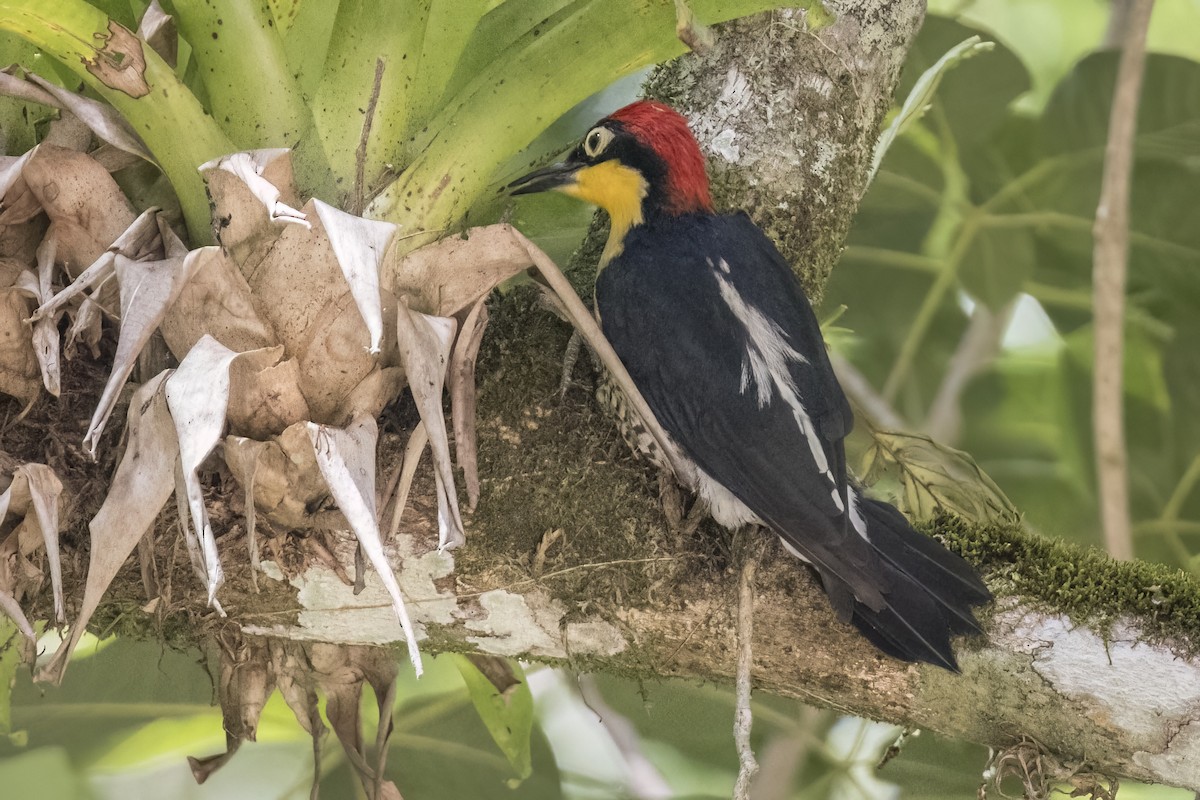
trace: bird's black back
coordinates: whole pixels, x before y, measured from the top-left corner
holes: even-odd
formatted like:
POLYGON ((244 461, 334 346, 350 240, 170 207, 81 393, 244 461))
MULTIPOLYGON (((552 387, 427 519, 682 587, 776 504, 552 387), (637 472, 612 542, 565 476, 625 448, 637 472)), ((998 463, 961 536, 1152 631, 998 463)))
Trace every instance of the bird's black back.
POLYGON ((656 215, 628 232, 619 255, 599 272, 595 297, 603 330, 659 421, 687 456, 814 565, 839 617, 856 625, 878 647, 898 657, 956 667, 948 636, 979 631, 970 609, 991 596, 963 559, 918 534, 891 506, 860 497, 847 478, 843 441, 853 425, 852 411, 834 375, 814 312, 794 275, 769 238, 744 214, 718 214, 656 215), (804 358, 786 358, 786 369, 775 370, 766 404, 748 367, 753 349, 779 341, 804 358), (855 530, 847 511, 857 499, 870 540, 855 530), (802 412, 785 398, 786 385, 792 387, 802 412), (755 334, 746 320, 758 320, 755 334))
POLYGON ((603 329, 658 419, 686 454, 816 565, 840 615, 848 619, 850 610, 846 586, 862 601, 878 605, 887 580, 871 549, 850 529, 832 497, 833 487, 818 466, 807 438, 799 430, 792 410, 776 393, 768 406, 760 406, 753 386, 743 391, 743 372, 749 348, 754 346, 745 326, 722 295, 721 280, 727 282, 746 303, 758 309, 808 362, 789 364, 789 371, 839 490, 847 487, 842 440, 853 425, 852 413, 829 363, 817 320, 793 273, 772 243, 745 214, 726 215, 696 214, 656 217, 629 231, 621 254, 602 270, 597 280, 596 299, 603 329))

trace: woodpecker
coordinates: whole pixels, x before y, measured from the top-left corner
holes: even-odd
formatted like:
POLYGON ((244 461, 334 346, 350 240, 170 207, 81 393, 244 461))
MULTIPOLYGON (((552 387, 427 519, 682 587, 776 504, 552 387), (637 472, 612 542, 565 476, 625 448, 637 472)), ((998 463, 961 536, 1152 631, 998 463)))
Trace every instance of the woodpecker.
POLYGON ((965 560, 915 530, 894 506, 866 496, 847 471, 843 440, 853 427, 852 411, 833 372, 815 314, 800 284, 772 241, 745 213, 715 214, 702 153, 683 116, 661 102, 637 101, 598 121, 563 162, 532 172, 509 185, 512 195, 554 190, 601 207, 611 219, 610 234, 599 261, 594 303, 603 331, 655 415, 687 461, 681 481, 702 498, 716 522, 730 529, 754 523, 777 534, 788 551, 813 566, 838 618, 853 625, 880 650, 897 658, 959 671, 950 637, 983 633, 971 609, 992 599, 989 591, 965 560))

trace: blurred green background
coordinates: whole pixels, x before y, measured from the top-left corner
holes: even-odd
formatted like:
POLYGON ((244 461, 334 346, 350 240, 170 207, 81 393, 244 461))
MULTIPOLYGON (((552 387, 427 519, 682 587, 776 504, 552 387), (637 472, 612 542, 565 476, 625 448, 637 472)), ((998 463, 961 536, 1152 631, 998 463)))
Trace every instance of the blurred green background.
MULTIPOLYGON (((1100 0, 930 0, 931 14, 913 50, 899 97, 946 51, 975 32, 998 45, 948 73, 928 115, 892 147, 863 204, 840 265, 827 289, 822 318, 846 307, 828 332, 833 348, 859 370, 908 429, 937 431, 941 440, 970 452, 1041 533, 1099 546, 1090 420, 1092 215, 1096 206, 1116 56, 1104 51, 1111 7, 1100 0), (999 354, 975 359, 964 380, 956 357, 971 330, 989 332, 999 354), (937 401, 949 391, 951 417, 937 401)), ((1160 0, 1154 14, 1136 150, 1127 335, 1126 402, 1136 554, 1200 574, 1200 356, 1200 210, 1200 0, 1160 0)), ((388 769, 406 798, 728 798, 736 772, 730 691, 675 681, 645 684, 528 666, 535 707, 531 776, 521 782, 477 715, 457 667, 439 657, 419 683, 402 667, 388 769)), ((301 798, 308 797, 313 745, 277 695, 267 704, 257 736, 203 786, 195 785, 184 758, 223 751, 221 718, 201 656, 146 642, 94 640, 81 646, 64 687, 34 687, 12 658, 0 657, 0 688, 14 675, 11 720, 0 720, 0 798, 301 798)), ((875 764, 901 731, 759 694, 756 699, 755 742, 767 779, 756 799, 975 798, 986 749, 923 733, 877 773, 875 764)), ((574 203, 542 199, 517 205, 514 219, 563 263, 583 234, 591 214, 574 203)), ((536 146, 551 150, 581 133, 589 122, 634 95, 637 81, 626 80, 565 117, 536 146)), ((335 739, 326 737, 322 797, 351 798, 359 791, 335 739)), ((1122 784, 1121 800, 1190 800, 1192 793, 1122 784)))

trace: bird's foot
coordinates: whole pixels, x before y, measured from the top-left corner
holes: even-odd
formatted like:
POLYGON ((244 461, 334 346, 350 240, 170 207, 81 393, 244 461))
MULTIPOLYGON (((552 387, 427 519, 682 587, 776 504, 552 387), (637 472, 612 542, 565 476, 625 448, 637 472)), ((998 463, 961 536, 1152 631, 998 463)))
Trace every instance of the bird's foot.
POLYGON ((562 366, 559 388, 560 400, 564 399, 569 389, 576 384, 573 375, 581 353, 583 339, 578 330, 573 330, 563 355, 562 366))
POLYGON ((682 487, 669 469, 662 469, 659 474, 660 502, 666 517, 668 529, 676 540, 681 540, 693 534, 707 514, 707 508, 699 497, 689 497, 689 493, 682 487))

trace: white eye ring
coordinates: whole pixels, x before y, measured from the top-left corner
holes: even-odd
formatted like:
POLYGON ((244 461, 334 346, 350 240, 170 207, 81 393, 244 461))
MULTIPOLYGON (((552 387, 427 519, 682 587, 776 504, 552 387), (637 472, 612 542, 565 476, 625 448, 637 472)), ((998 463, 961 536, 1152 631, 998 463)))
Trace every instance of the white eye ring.
POLYGON ((589 157, 593 158, 601 154, 613 139, 614 135, 610 130, 604 127, 596 127, 591 130, 584 139, 583 146, 584 153, 589 157))

